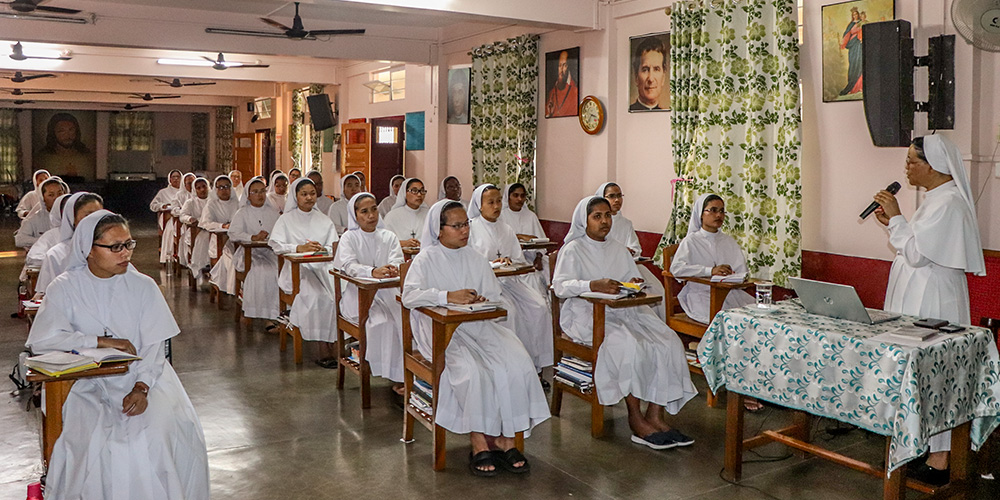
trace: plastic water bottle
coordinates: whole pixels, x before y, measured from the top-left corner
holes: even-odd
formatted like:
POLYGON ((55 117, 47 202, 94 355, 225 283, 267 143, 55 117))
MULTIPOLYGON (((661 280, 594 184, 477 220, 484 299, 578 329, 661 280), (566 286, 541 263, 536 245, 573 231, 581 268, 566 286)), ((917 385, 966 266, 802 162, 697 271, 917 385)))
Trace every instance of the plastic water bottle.
POLYGON ((26 500, 43 500, 42 487, 39 482, 35 482, 28 485, 27 490, 27 495, 26 500))
POLYGON ((770 281, 763 281, 756 284, 756 299, 757 307, 761 309, 770 309, 772 305, 772 291, 773 283, 770 281))

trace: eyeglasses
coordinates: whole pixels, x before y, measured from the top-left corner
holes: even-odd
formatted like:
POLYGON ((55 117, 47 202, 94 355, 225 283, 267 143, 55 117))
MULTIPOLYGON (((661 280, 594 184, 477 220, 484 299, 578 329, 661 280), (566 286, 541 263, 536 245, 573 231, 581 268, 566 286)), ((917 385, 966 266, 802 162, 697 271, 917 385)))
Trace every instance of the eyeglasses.
POLYGON ((216 189, 223 190, 231 190, 232 186, 220 185, 221 186, 217 186, 216 189))
POLYGON ((454 224, 443 224, 442 227, 450 227, 456 230, 461 230, 465 228, 469 228, 470 223, 469 219, 465 221, 460 223, 454 224))
POLYGON ((265 190, 252 190, 248 192, 251 195, 257 195, 265 193, 265 190))
POLYGON ((97 242, 93 243, 93 246, 109 249, 112 253, 119 253, 124 250, 128 250, 130 251, 134 249, 137 243, 137 241, 133 239, 125 242, 121 242, 108 245, 96 243, 97 242))
POLYGON ((418 189, 420 190, 414 189, 408 189, 407 191, 410 193, 417 195, 424 195, 428 192, 427 191, 426 189, 418 189))
POLYGON ((623 199, 624 195, 620 193, 617 194, 613 193, 605 196, 605 198, 609 199, 623 199))
POLYGON ((726 210, 715 207, 711 208, 705 209, 704 212, 708 212, 714 215, 718 214, 725 215, 726 215, 726 210))

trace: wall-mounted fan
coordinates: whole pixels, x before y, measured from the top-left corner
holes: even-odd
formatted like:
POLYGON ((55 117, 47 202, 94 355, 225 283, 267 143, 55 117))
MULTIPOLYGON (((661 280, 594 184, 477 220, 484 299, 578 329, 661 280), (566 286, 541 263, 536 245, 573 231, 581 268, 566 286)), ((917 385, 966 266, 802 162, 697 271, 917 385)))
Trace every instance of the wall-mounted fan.
POLYGON ((14 0, 7 2, 0 2, 0 4, 6 4, 10 10, 20 13, 31 13, 36 11, 43 12, 61 14, 79 14, 81 10, 58 7, 54 7, 42 4, 47 3, 47 0, 14 0))
POLYGON ((134 105, 130 103, 123 105, 103 105, 103 107, 121 109, 128 111, 142 108, 150 106, 146 104, 138 104, 134 105))
POLYGON ((56 77, 57 75, 49 73, 44 74, 24 75, 22 72, 18 71, 11 75, 9 73, 2 76, 0 78, 9 79, 13 83, 24 83, 28 81, 40 78, 45 78, 56 77))
POLYGON ((51 94, 56 92, 49 90, 24 90, 16 88, 0 88, 0 91, 16 96, 20 96, 34 94, 51 94))
POLYGON ((953 23, 958 33, 968 42, 979 49, 992 52, 1000 52, 1000 0, 955 0, 952 5, 951 15, 953 23))
POLYGON ((345 29, 305 30, 299 11, 299 2, 295 2, 295 12, 291 28, 277 21, 264 17, 260 18, 262 22, 279 29, 282 32, 234 29, 230 28, 206 28, 206 33, 250 36, 286 38, 300 40, 315 40, 317 36, 344 35, 359 35, 365 33, 365 29, 345 29))
POLYGON ((144 101, 150 101, 162 99, 175 99, 183 96, 177 95, 153 95, 149 93, 142 94, 134 93, 130 94, 130 98, 138 99, 142 99, 144 101))
POLYGON ((214 60, 206 56, 202 56, 202 58, 214 64, 211 66, 217 70, 225 70, 231 68, 267 68, 270 66, 266 64, 255 64, 233 63, 226 63, 223 53, 220 52, 214 60))
POLYGON ((72 58, 67 55, 61 55, 56 57, 48 56, 26 55, 24 53, 23 45, 19 41, 12 46, 12 51, 9 57, 14 60, 19 61, 23 61, 29 59, 59 60, 69 60, 72 58))

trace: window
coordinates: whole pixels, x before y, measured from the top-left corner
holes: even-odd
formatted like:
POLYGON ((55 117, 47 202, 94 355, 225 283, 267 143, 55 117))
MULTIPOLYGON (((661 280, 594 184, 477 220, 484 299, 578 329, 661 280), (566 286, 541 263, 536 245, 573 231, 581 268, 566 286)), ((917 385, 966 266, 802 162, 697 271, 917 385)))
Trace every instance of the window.
POLYGON ((371 80, 380 82, 384 85, 376 85, 371 91, 371 102, 375 103, 401 100, 405 98, 405 66, 399 66, 370 73, 371 80))
POLYGON ((263 99, 258 99, 254 101, 255 109, 255 114, 257 114, 259 119, 267 119, 271 118, 272 99, 268 98, 263 99))
POLYGON ((397 135, 398 131, 398 127, 384 126, 378 126, 376 129, 376 144, 394 144, 398 142, 397 135))
POLYGON ((111 114, 109 122, 109 143, 111 151, 151 151, 154 137, 153 113, 145 112, 119 112, 111 114))

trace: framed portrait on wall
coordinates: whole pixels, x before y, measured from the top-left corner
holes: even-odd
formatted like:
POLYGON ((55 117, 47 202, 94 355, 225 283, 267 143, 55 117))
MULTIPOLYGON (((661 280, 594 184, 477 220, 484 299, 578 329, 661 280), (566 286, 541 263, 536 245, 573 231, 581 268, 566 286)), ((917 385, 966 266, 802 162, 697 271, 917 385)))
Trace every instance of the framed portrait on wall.
POLYGON ((544 114, 546 118, 577 116, 579 108, 579 69, 580 47, 575 47, 546 53, 545 62, 545 91, 544 114))
POLYGON ((471 67, 449 69, 448 76, 448 89, 447 124, 469 124, 471 67))
POLYGON ((81 110, 58 110, 40 109, 32 111, 33 170, 45 169, 54 175, 60 176, 68 182, 81 182, 96 180, 96 112, 81 110))
POLYGON ((894 20, 894 0, 853 0, 822 7, 822 54, 823 102, 856 101, 862 100, 863 71, 862 67, 863 41, 861 33, 862 26, 867 23, 894 20))
POLYGON ((628 108, 629 112, 639 112, 670 111, 670 32, 662 32, 630 37, 629 47, 630 59, 628 79, 629 83, 628 108))

